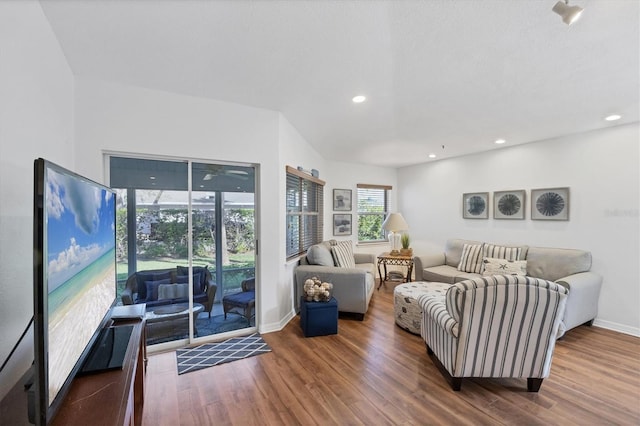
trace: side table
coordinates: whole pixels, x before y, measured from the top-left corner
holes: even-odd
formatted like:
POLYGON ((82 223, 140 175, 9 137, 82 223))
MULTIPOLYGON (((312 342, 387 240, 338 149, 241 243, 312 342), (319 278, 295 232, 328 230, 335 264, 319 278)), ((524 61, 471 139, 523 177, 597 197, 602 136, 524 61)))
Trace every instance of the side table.
POLYGON ((380 283, 377 289, 379 290, 383 283, 386 287, 386 281, 390 280, 387 268, 388 265, 395 266, 402 266, 407 267, 407 274, 403 281, 404 282, 411 282, 411 277, 413 270, 414 262, 412 256, 392 255, 387 252, 380 254, 377 258, 377 266, 380 277, 380 283), (384 269, 384 276, 382 272, 384 269), (383 269, 380 269, 382 265, 383 269))

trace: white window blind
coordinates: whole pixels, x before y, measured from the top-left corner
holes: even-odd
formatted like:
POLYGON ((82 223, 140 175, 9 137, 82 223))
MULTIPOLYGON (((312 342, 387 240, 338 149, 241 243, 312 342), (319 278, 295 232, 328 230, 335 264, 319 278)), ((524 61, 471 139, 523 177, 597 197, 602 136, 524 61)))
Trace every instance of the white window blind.
POLYGON ((286 254, 288 259, 305 253, 311 245, 321 242, 323 237, 323 207, 324 181, 301 172, 294 168, 287 166, 286 173, 286 254))

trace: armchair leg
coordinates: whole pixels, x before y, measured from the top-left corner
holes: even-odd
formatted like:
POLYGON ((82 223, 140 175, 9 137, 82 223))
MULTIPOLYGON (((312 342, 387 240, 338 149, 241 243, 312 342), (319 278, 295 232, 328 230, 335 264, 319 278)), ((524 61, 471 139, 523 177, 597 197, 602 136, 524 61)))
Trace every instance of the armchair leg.
POLYGON ((462 377, 453 377, 447 370, 428 345, 426 344, 427 353, 436 367, 437 367, 440 372, 451 387, 453 391, 460 391, 462 383, 462 377))
POLYGON ((543 381, 543 379, 541 378, 527 378, 527 388, 528 392, 538 392, 540 388, 543 381))
POLYGON ((462 382, 462 378, 460 377, 452 377, 451 384, 452 389, 455 391, 460 391, 461 389, 462 382))
POLYGON ((428 356, 429 355, 433 355, 433 351, 431 349, 428 345, 428 344, 425 343, 428 356))

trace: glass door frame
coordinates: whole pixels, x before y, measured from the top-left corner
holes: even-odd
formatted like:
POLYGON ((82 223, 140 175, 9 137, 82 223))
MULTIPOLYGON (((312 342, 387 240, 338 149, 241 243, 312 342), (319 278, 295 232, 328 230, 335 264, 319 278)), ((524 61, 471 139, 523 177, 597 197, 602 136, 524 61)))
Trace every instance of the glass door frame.
MULTIPOLYGON (((105 182, 110 183, 110 158, 115 157, 148 160, 183 162, 187 162, 187 192, 188 202, 187 207, 188 265, 191 270, 193 266, 193 192, 192 172, 194 163, 204 164, 237 166, 253 168, 254 172, 253 210, 254 224, 254 274, 256 282, 255 322, 253 326, 227 332, 199 337, 194 337, 193 306, 193 286, 189 284, 189 334, 188 338, 152 345, 148 347, 150 353, 164 351, 184 346, 186 344, 199 344, 257 332, 259 323, 259 312, 260 308, 259 297, 260 292, 259 265, 259 236, 260 229, 259 216, 259 177, 260 169, 259 164, 251 163, 196 159, 191 158, 150 155, 144 155, 112 151, 103 151, 103 158, 105 182)), ((128 265, 137 265, 137 250, 130 250, 137 245, 136 234, 137 230, 135 189, 127 188, 127 240, 128 250, 127 257, 128 265), (128 205, 131 201, 133 208, 128 205)), ((215 283, 222 283, 222 257, 219 253, 222 242, 222 232, 215 232, 216 260, 215 283)), ((215 196, 215 217, 216 229, 221 229, 224 209, 221 197, 215 196)), ((131 275, 132 271, 128 268, 127 275, 131 275)), ((216 194, 224 192, 215 190, 216 194)))

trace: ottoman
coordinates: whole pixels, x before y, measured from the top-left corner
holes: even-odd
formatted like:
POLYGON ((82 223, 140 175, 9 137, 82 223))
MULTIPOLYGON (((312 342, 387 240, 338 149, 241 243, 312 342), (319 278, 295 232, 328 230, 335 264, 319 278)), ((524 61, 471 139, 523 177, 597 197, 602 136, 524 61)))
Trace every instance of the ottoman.
POLYGON ((300 324, 305 337, 329 335, 338 333, 338 301, 333 297, 327 302, 309 302, 303 297, 301 297, 300 310, 300 324))
POLYGON ((452 284, 437 282, 429 282, 419 281, 401 284, 396 286, 394 290, 394 311, 396 324, 402 328, 414 334, 420 335, 422 318, 422 312, 421 307, 417 300, 420 295, 428 293, 444 298, 447 290, 452 284))

